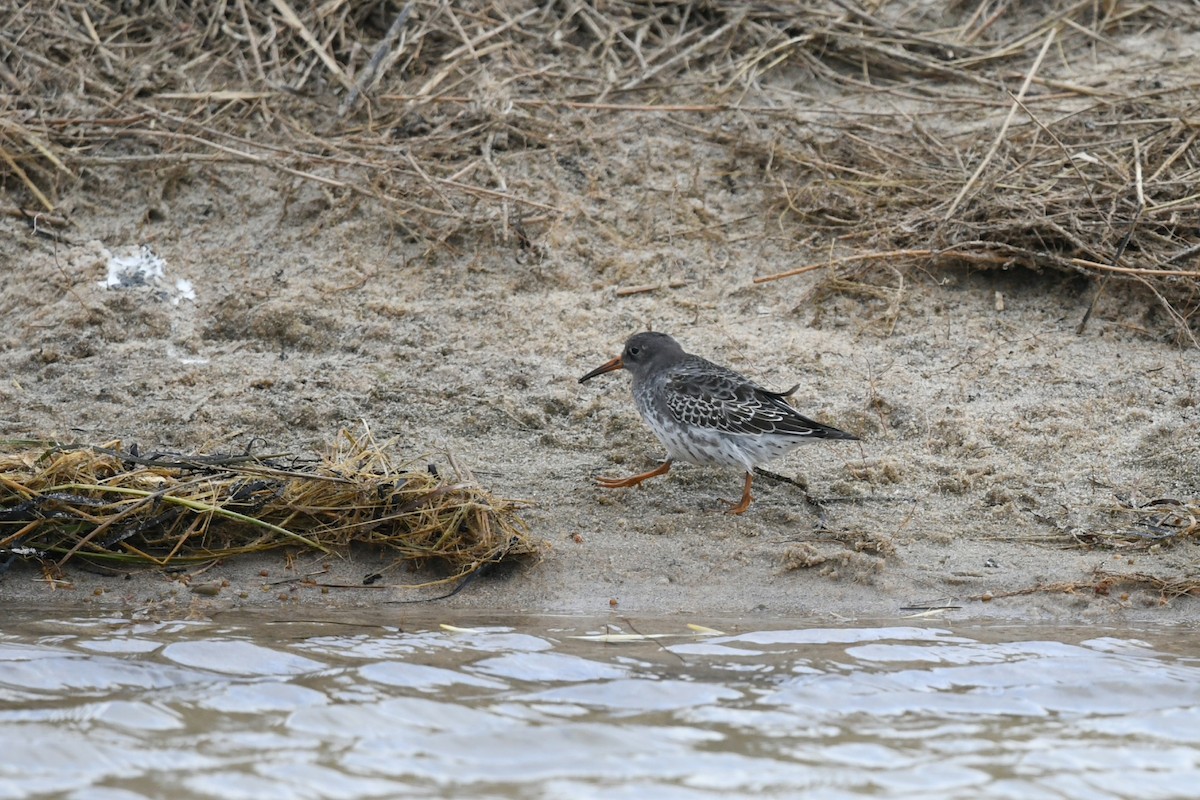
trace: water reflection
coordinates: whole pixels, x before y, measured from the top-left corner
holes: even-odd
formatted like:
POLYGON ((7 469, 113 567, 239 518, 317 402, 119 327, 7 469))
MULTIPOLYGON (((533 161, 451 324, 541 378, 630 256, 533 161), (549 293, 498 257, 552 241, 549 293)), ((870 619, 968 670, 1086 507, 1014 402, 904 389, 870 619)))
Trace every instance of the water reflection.
POLYGON ((433 621, 410 620, 402 626, 369 619, 305 622, 242 617, 209 622, 137 622, 121 618, 44 619, 11 614, 0 636, 0 798, 42 796, 90 798, 215 797, 713 798, 718 796, 989 798, 1192 797, 1200 783, 1200 640, 1171 631, 1110 632, 925 626, 789 628, 700 636, 672 620, 640 621, 637 628, 669 634, 659 639, 612 644, 586 637, 610 630, 602 621, 529 619, 445 631, 433 621))

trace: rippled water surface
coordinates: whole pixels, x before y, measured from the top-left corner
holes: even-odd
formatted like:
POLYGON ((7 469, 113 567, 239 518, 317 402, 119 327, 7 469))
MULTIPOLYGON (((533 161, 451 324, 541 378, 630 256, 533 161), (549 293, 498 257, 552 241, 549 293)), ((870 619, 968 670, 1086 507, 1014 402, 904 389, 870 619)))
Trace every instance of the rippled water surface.
POLYGON ((0 798, 353 798, 376 797, 573 798, 861 797, 968 798, 1184 798, 1200 796, 1200 640, 1193 631, 951 627, 934 623, 836 627, 720 625, 725 635, 697 634, 677 620, 634 620, 638 632, 662 638, 605 641, 595 634, 634 633, 628 624, 568 618, 512 618, 500 624, 456 619, 395 622, 349 615, 318 622, 231 615, 212 621, 144 622, 117 617, 55 618, 7 612, 0 634, 0 798))

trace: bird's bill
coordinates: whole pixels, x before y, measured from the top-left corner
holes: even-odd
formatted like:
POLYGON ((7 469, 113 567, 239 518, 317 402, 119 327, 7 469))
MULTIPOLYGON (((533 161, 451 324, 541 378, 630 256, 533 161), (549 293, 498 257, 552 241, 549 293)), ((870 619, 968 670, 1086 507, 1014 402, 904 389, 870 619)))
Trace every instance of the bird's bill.
POLYGON ((622 369, 624 365, 621 357, 619 356, 592 370, 578 380, 580 384, 592 378, 611 371, 622 369))

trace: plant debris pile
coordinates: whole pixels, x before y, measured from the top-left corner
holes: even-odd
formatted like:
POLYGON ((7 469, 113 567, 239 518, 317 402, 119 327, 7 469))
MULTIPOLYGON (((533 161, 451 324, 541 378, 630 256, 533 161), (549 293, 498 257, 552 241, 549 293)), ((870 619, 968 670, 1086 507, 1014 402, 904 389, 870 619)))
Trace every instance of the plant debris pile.
POLYGON ((454 474, 446 477, 424 462, 398 464, 367 434, 357 438, 344 432, 327 455, 318 459, 287 459, 283 456, 140 455, 135 447, 124 451, 118 441, 94 448, 71 445, 42 446, 0 456, 0 552, 64 564, 75 558, 99 565, 165 566, 201 562, 282 547, 299 547, 328 552, 356 543, 379 547, 407 562, 441 561, 454 573, 450 580, 474 573, 484 566, 535 555, 540 551, 517 513, 521 503, 494 497, 451 461, 454 474))

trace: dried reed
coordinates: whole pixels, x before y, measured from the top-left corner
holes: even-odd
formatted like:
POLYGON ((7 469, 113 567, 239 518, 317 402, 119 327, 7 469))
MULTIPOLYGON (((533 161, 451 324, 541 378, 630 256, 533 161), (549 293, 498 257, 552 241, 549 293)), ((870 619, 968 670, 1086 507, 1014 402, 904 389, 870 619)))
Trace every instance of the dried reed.
POLYGON ((97 447, 62 445, 28 447, 0 456, 0 550, 62 565, 75 558, 97 563, 163 566, 206 561, 281 547, 302 547, 327 552, 357 543, 379 547, 405 561, 446 563, 458 578, 486 566, 539 553, 517 512, 522 503, 493 496, 450 460, 455 474, 447 477, 421 462, 398 463, 367 433, 356 437, 344 431, 325 457, 304 460, 279 456, 210 456, 161 453, 142 455, 115 442, 97 447))
POLYGON ((53 211, 59 196, 96 170, 186 165, 212 171, 252 168, 318 184, 342 199, 341 208, 379 207, 412 236, 439 243, 462 233, 531 231, 564 217, 617 229, 622 221, 572 212, 580 200, 561 188, 581 152, 597 163, 584 178, 623 158, 606 144, 630 130, 668 130, 726 149, 710 167, 756 184, 762 203, 738 219, 702 230, 704 236, 760 236, 763 223, 830 258, 807 266, 865 273, 910 266, 1050 268, 1139 285, 1160 301, 1180 338, 1196 345, 1200 300, 1200 75, 1193 56, 1160 38, 1196 29, 1194 5, 1183 0, 1121 3, 1069 0, 1035 4, 952 3, 932 14, 927 3, 817 0, 788 4, 561 0, 533 6, 517 0, 299 3, 294 0, 161 0, 115 4, 101 0, 51 0, 10 4, 0 17, 0 175, 26 218, 53 211))

